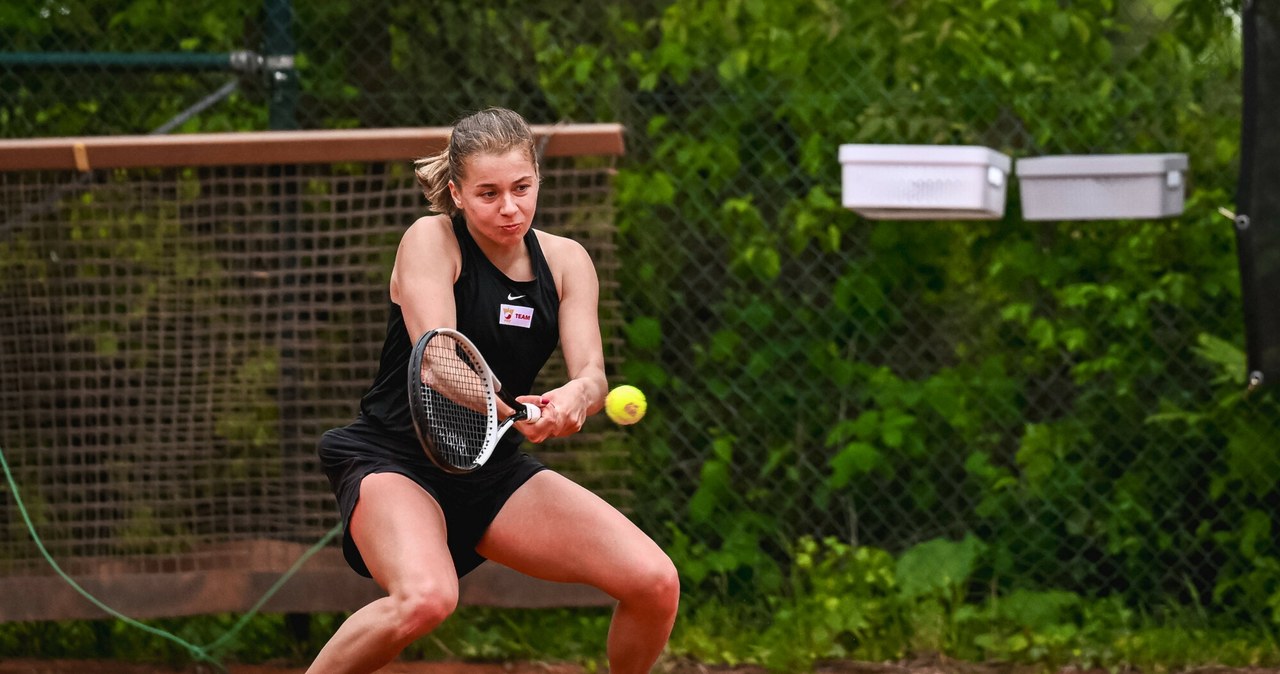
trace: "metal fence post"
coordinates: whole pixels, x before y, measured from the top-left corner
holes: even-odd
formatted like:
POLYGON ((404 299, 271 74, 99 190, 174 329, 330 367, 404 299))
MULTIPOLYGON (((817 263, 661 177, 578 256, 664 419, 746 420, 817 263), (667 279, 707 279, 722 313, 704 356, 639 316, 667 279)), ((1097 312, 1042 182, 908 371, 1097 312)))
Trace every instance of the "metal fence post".
POLYGON ((264 0, 265 24, 264 48, 265 54, 265 68, 269 78, 270 100, 269 125, 271 129, 297 129, 296 106, 298 91, 297 74, 294 61, 296 48, 292 31, 293 11, 290 0, 264 0))

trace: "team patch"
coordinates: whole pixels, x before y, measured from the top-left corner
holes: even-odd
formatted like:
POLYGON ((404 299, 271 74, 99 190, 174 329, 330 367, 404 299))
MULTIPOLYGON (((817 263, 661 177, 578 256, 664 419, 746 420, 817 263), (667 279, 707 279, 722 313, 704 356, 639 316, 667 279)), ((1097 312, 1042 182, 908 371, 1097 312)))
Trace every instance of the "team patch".
POLYGON ((500 308, 499 324, 504 325, 508 325, 518 327, 529 328, 531 325, 534 309, 530 307, 518 306, 503 303, 500 308))

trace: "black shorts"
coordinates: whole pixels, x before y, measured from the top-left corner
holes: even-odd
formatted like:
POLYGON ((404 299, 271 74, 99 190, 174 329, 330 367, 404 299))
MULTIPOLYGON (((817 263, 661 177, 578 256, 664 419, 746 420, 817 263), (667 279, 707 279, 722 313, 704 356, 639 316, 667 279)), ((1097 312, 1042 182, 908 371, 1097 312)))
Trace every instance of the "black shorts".
POLYGON ((333 429, 324 433, 318 444, 318 454, 336 498, 344 526, 343 551, 348 564, 358 573, 366 577, 372 577, 349 532, 350 519, 359 497, 361 480, 368 475, 376 473, 398 473, 414 481, 435 499, 443 511, 447 528, 447 542, 459 579, 485 561, 475 549, 486 530, 510 496, 533 475, 548 468, 537 460, 522 452, 497 452, 484 466, 472 473, 461 475, 446 474, 428 459, 416 438, 389 434, 377 426, 358 420, 349 426, 333 429))

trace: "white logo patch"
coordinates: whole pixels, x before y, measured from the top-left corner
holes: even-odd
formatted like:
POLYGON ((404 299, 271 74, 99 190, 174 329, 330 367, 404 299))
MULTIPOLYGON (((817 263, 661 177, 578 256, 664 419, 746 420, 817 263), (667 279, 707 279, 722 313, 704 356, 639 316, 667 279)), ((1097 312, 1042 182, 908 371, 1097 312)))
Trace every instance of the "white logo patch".
POLYGON ((503 303, 500 308, 499 323, 502 325, 508 325, 517 327, 530 328, 534 309, 529 307, 511 305, 503 303))

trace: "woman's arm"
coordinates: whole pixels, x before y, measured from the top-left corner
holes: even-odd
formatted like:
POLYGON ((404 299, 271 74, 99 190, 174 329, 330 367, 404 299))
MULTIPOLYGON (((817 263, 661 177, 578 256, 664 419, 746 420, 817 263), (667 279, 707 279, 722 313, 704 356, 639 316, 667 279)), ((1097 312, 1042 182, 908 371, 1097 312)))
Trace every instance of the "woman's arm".
POLYGON ((460 273, 461 253, 447 216, 438 215, 419 218, 403 235, 398 248, 390 282, 390 299, 401 307, 411 345, 430 329, 456 326, 456 308, 454 304, 453 285, 460 273))
POLYGON ((576 241, 539 232, 542 242, 557 281, 560 297, 559 318, 560 344, 567 368, 569 380, 564 384, 543 394, 548 421, 545 425, 546 437, 562 437, 578 432, 588 416, 602 409, 607 386, 598 312, 599 282, 593 262, 584 247, 576 241))

